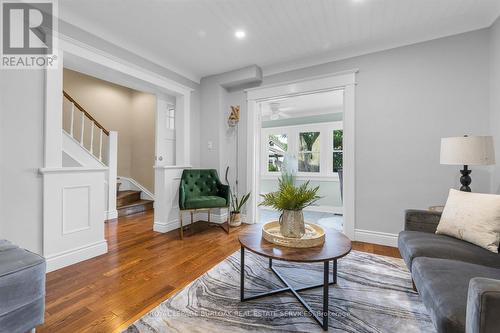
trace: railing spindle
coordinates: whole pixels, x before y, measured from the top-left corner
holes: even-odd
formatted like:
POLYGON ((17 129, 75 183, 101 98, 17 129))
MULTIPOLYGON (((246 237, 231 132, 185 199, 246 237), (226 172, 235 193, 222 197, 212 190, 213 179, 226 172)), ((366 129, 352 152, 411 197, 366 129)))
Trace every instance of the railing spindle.
POLYGON ((92 120, 91 127, 91 131, 90 148, 90 153, 93 154, 93 148, 94 134, 94 130, 95 124, 92 120))
POLYGON ((99 160, 102 161, 102 153, 103 141, 102 143, 103 139, 103 131, 104 130, 100 129, 100 133, 99 146, 99 160))
POLYGON ((84 134, 85 120, 85 115, 82 111, 81 116, 81 129, 80 144, 83 148, 84 145, 83 142, 84 138, 84 134))
POLYGON ((74 103, 71 103, 71 107, 70 124, 70 133, 71 137, 73 137, 74 131, 74 111, 75 107, 74 103))

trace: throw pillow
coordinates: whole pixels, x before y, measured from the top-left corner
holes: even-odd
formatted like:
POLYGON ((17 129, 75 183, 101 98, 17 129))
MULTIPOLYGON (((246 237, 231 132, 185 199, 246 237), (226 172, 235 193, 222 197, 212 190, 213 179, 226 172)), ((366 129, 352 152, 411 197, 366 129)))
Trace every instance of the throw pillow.
POLYGON ((484 248, 492 252, 498 253, 500 238, 500 195, 464 192, 450 189, 448 198, 438 225, 436 233, 451 236, 474 244, 484 248))

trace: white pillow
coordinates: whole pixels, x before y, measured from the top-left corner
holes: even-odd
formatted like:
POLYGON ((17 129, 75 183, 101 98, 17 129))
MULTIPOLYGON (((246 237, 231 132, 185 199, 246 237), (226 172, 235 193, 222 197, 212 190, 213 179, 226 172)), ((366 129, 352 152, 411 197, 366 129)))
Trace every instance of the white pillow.
POLYGON ((464 192, 451 189, 439 223, 437 229, 436 234, 442 234, 450 236, 475 244, 492 252, 498 253, 500 238, 500 195, 464 192))

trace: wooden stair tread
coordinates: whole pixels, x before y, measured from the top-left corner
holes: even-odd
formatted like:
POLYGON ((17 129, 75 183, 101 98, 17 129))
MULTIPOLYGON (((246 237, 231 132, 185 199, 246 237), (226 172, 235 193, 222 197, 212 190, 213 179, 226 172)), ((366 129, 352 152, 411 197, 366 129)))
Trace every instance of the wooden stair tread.
POLYGON ((118 191, 117 195, 117 199, 123 198, 125 197, 139 193, 140 195, 141 191, 127 190, 123 190, 125 191, 118 191))
POLYGON ((118 207, 120 209, 124 208, 128 208, 140 205, 144 205, 149 204, 155 202, 151 200, 140 199, 140 200, 135 201, 131 203, 118 207))
POLYGON ((141 213, 150 210, 154 209, 154 201, 150 200, 146 200, 141 199, 134 201, 120 207, 117 207, 118 215, 120 217, 121 217, 138 213, 141 213))

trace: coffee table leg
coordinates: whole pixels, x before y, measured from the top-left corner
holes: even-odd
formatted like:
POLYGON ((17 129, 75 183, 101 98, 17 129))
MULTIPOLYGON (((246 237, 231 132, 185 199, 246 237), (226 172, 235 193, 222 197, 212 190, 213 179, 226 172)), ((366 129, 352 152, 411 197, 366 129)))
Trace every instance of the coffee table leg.
POLYGON ((272 258, 269 258, 269 268, 272 268, 272 258))
POLYGON ((240 251, 241 255, 240 264, 240 298, 243 303, 244 299, 244 258, 244 247, 242 246, 240 251))
MULTIPOLYGON (((328 320, 329 312, 328 314, 329 308, 329 275, 329 261, 325 261, 324 264, 324 271, 323 292, 323 320, 322 327, 324 331, 328 330, 328 320)), ((334 266, 335 268, 336 259, 334 262, 334 266)))
POLYGON ((333 262, 333 283, 336 284, 337 284, 337 259, 334 259, 333 262))

